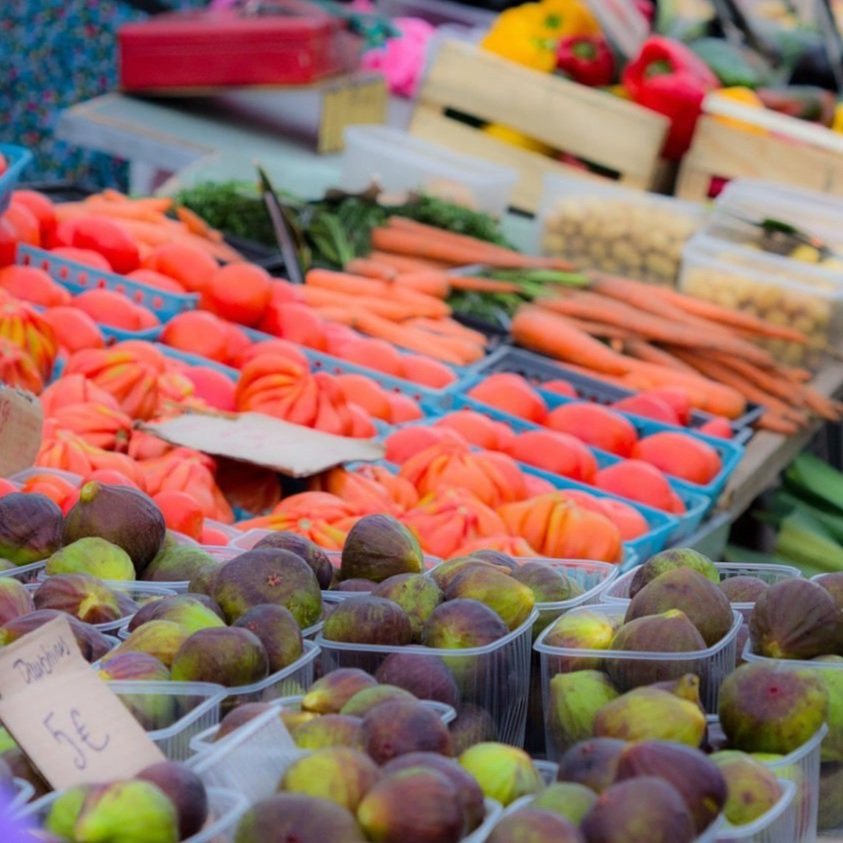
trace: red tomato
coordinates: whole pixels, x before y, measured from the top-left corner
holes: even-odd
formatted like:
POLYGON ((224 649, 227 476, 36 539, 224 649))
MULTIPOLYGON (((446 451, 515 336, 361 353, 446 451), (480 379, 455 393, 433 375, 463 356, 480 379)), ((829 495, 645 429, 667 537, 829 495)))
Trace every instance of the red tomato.
POLYGON ((140 255, 136 244, 123 228, 110 220, 93 217, 83 217, 72 221, 66 230, 67 222, 58 226, 57 235, 60 245, 69 245, 77 248, 90 249, 104 255, 116 273, 126 274, 140 268, 140 255), (69 236, 70 242, 65 242, 69 236))
POLYGON ((6 266, 14 264, 16 255, 17 244, 19 240, 17 230, 4 214, 0 218, 0 266, 6 266))
POLYGON ((12 195, 12 205, 21 205, 29 210, 37 220, 39 225, 41 245, 47 246, 52 242, 57 224, 53 203, 44 195, 36 191, 28 190, 15 190, 12 195))
POLYGON ((6 171, 8 165, 5 157, 0 153, 0 175, 6 171))
POLYGON ((4 215, 15 228, 17 232, 19 241, 37 247, 41 245, 40 230, 38 220, 30 210, 20 204, 11 203, 4 215))

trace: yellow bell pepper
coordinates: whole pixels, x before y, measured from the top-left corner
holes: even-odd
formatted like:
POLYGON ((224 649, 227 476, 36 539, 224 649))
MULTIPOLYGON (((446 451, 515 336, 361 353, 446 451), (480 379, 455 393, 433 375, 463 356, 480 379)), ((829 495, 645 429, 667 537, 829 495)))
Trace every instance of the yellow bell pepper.
POLYGON ((838 103, 835 109, 834 118, 832 126, 833 131, 843 133, 843 103, 838 103))
POLYGON ((541 0, 540 6, 545 13, 544 29, 547 37, 557 39, 572 36, 601 34, 601 27, 586 5, 580 0, 541 0))
MULTIPOLYGON (((731 87, 717 90, 714 96, 721 97, 739 104, 754 108, 765 108, 764 103, 753 90, 745 87, 731 87)), ((763 128, 747 122, 734 118, 723 116, 716 116, 716 120, 726 125, 734 127, 753 134, 766 135, 767 131, 763 128)))
POLYGON ((555 44, 545 36, 544 31, 545 14, 539 3, 530 3, 522 6, 511 8, 500 14, 481 43, 483 48, 513 62, 544 72, 551 72, 556 65, 555 44))
POLYGON ((500 123, 490 123, 484 127, 483 131, 490 136, 510 145, 541 154, 551 156, 555 153, 553 147, 500 123))

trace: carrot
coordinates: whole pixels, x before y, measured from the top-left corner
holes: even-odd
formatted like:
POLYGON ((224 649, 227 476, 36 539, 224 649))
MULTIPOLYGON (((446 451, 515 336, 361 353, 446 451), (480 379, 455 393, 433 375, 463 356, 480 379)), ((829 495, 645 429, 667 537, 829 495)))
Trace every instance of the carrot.
POLYGON ((391 301, 373 296, 360 295, 356 296, 318 287, 307 284, 300 289, 305 303, 313 307, 333 307, 344 308, 352 312, 359 310, 365 310, 389 320, 402 321, 416 315, 412 308, 401 302, 391 301))
POLYGON ((352 311, 344 307, 330 306, 322 306, 313 308, 316 313, 324 319, 328 321, 343 325, 352 326, 354 322, 354 315, 352 311))
POLYGON ((700 348, 722 351, 750 361, 762 366, 771 366, 775 362, 768 353, 750 343, 716 331, 704 331, 700 328, 692 329, 638 310, 613 299, 584 291, 570 291, 552 298, 543 298, 536 301, 539 306, 567 316, 613 324, 636 333, 647 340, 695 349, 700 348))
POLYGON ((387 282, 393 281, 398 273, 393 267, 373 259, 369 258, 358 258, 348 262, 344 267, 344 271, 351 274, 379 280, 387 282))
POLYGON ((799 432, 800 427, 792 421, 774 413, 768 410, 760 417, 756 423, 757 427, 772 433, 776 433, 784 435, 793 435, 799 432))
POLYGON ((370 253, 369 258, 385 265, 392 267, 397 273, 413 272, 429 270, 446 270, 454 266, 446 262, 427 260, 389 252, 375 250, 370 253))
POLYGON ((430 269, 407 272, 399 272, 392 281, 395 285, 415 290, 442 299, 446 299, 450 292, 450 276, 443 271, 430 269))
POLYGON ((511 282, 503 281, 496 279, 473 276, 450 275, 450 285, 452 289, 467 291, 491 293, 507 293, 516 294, 520 292, 521 288, 518 284, 511 282))
POLYGON ((765 371, 748 363, 729 356, 713 353, 709 355, 712 360, 732 370, 738 375, 744 378, 750 383, 789 404, 796 404, 800 403, 798 392, 793 385, 775 374, 775 370, 765 371))
POLYGON ((389 219, 387 224, 389 228, 415 234, 423 238, 435 238, 439 241, 484 252, 490 256, 490 260, 479 260, 474 262, 504 266, 496 260, 517 260, 517 267, 543 268, 563 270, 571 270, 572 266, 569 262, 550 257, 534 257, 466 235, 442 229, 403 217, 394 216, 389 219))
POLYGON ((632 339, 624 343, 625 351, 637 359, 642 361, 649 362, 675 369, 679 371, 694 372, 692 368, 668 352, 650 344, 645 341, 632 339))
POLYGON ((618 326, 587 320, 578 319, 573 317, 566 317, 571 324, 588 334, 596 338, 612 340, 626 340, 634 338, 635 335, 618 326))
POLYGON ((223 239, 222 233, 208 225, 200 216, 188 208, 183 206, 178 206, 175 210, 178 218, 184 225, 189 232, 215 242, 221 242, 223 239))
POLYGON ((415 328, 428 331, 432 333, 447 336, 457 336, 470 341, 478 345, 485 346, 487 341, 485 335, 478 331, 473 330, 450 318, 434 319, 421 317, 409 320, 405 323, 415 328))
POLYGON ((545 310, 529 306, 522 306, 517 312, 512 322, 511 331, 516 342, 564 362, 573 362, 601 372, 607 372, 611 374, 622 374, 629 370, 628 364, 624 358, 612 351, 564 318, 545 310))
POLYGON ((358 308, 355 312, 354 325, 360 332, 372 337, 385 340, 407 350, 427 355, 454 365, 465 365, 468 361, 449 347, 439 344, 438 339, 430 334, 407 328, 406 324, 398 325, 375 314, 358 308))
POLYGON ((803 333, 795 329, 770 323, 746 312, 733 310, 707 300, 685 295, 665 287, 649 287, 654 295, 673 304, 689 313, 725 326, 746 331, 760 337, 779 339, 804 344, 808 343, 808 337, 803 333))

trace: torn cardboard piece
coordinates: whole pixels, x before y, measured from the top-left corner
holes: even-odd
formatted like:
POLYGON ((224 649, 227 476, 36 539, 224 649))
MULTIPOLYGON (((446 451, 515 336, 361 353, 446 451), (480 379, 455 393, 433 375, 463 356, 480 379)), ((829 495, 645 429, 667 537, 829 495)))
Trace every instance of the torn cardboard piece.
POLYGON ((343 437, 288 423, 260 413, 244 413, 237 415, 215 415, 196 413, 186 413, 169 420, 141 425, 141 429, 175 445, 192 448, 212 455, 226 457, 262 466, 293 477, 305 477, 322 472, 339 464, 352 461, 370 461, 382 459, 385 453, 382 445, 372 440, 343 437))
POLYGON ((43 421, 43 414, 40 402, 37 397, 28 392, 0 384, 0 477, 6 477, 28 468, 33 464, 41 444, 43 421))
POLYGON ((132 777, 149 765, 165 760, 164 755, 121 701, 83 658, 66 617, 57 617, 0 650, 0 719, 22 749, 54 789, 59 790, 78 785, 132 777))

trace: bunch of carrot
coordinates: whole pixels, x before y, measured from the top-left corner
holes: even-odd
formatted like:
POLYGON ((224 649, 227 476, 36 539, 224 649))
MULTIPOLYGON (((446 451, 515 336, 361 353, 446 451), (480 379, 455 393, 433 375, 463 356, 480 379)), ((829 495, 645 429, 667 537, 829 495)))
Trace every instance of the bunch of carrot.
POLYGON ((356 274, 313 268, 305 275, 305 284, 301 291, 303 301, 326 319, 346 324, 371 337, 382 339, 404 349, 429 356, 452 365, 467 365, 481 359, 485 352, 485 337, 450 318, 450 307, 440 298, 414 286, 400 283, 397 277, 389 280, 356 274))
POLYGON ((131 198, 115 190, 107 189, 77 202, 67 202, 55 205, 55 212, 58 222, 82 218, 98 217, 106 219, 122 228, 140 248, 146 247, 150 249, 168 243, 186 243, 198 248, 221 262, 243 261, 243 256, 224 242, 222 233, 210 227, 197 215, 185 207, 175 205, 172 199, 164 197, 131 198))
POLYGON ((744 411, 747 400, 765 408, 760 427, 784 434, 795 433, 814 416, 835 421, 843 417, 843 407, 809 387, 810 372, 780 365, 753 340, 776 339, 805 344, 809 339, 796 329, 770 324, 753 316, 731 310, 668 289, 594 273, 589 291, 567 290, 519 309, 511 329, 517 342, 609 382, 636 389, 673 387, 684 390, 697 408, 734 419, 744 411))

